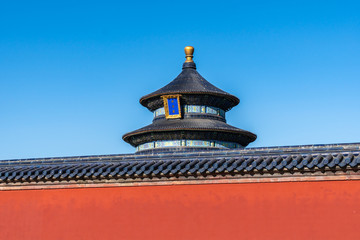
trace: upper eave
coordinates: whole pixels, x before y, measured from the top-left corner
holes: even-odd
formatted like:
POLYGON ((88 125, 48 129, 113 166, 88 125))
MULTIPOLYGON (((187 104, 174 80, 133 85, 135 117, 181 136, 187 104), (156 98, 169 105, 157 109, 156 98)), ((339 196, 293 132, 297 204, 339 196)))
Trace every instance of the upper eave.
MULTIPOLYGON (((223 101, 226 102, 224 110, 228 110, 235 106, 239 104, 240 100, 235 96, 228 93, 216 87, 210 83, 206 80, 197 72, 195 67, 185 67, 179 75, 170 83, 154 92, 151 93, 144 96, 140 99, 140 103, 151 110, 154 110, 151 105, 151 101, 154 101, 164 95, 178 94, 193 95, 208 95, 223 98, 223 101)), ((186 63, 183 65, 188 65, 191 63, 186 63)), ((191 64, 195 66, 192 62, 191 64)))

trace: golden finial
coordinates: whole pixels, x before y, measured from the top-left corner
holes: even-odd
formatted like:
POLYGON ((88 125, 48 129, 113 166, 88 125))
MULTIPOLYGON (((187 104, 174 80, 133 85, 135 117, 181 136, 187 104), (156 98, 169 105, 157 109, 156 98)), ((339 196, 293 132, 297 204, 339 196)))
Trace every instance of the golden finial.
POLYGON ((194 47, 190 46, 187 46, 184 48, 186 56, 186 61, 184 62, 193 62, 193 59, 194 47))

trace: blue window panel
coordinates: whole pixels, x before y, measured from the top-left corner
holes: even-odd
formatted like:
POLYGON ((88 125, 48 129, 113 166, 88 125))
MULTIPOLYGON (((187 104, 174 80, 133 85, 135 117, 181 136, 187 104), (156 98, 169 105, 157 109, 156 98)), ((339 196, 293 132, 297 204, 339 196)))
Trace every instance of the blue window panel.
POLYGON ((161 115, 165 115, 165 109, 164 108, 160 108, 154 111, 154 117, 160 116, 161 115))
POLYGON ((206 107, 206 113, 215 114, 217 115, 218 113, 218 108, 212 107, 206 107))
POLYGON ((176 98, 169 98, 168 100, 167 98, 168 104, 168 109, 169 115, 177 115, 179 114, 179 110, 178 99, 176 98))
POLYGON ((191 112, 198 113, 200 112, 200 106, 196 105, 188 105, 188 112, 191 113, 191 112))

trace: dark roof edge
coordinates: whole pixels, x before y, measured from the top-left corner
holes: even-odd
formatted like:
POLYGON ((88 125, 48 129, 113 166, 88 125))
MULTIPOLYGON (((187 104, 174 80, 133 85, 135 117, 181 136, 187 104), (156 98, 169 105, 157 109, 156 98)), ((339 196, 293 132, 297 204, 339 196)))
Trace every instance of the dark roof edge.
POLYGON ((128 138, 134 136, 138 135, 147 134, 154 132, 165 132, 184 131, 191 131, 210 132, 208 131, 236 134, 241 134, 251 139, 251 143, 257 139, 257 135, 248 131, 240 129, 238 131, 232 130, 219 129, 211 128, 206 129, 202 128, 172 128, 170 129, 148 130, 139 131, 137 130, 124 134, 122 138, 126 142, 130 143, 128 138))
POLYGON ((227 149, 201 152, 179 152, 169 153, 147 154, 122 154, 100 155, 77 156, 57 157, 39 158, 17 159, 10 159, 0 160, 0 165, 25 164, 29 164, 56 163, 77 162, 114 161, 139 160, 155 160, 159 158, 163 160, 167 157, 174 159, 179 158, 202 157, 213 156, 211 157, 238 155, 263 155, 280 154, 297 153, 326 152, 331 153, 345 151, 360 151, 360 142, 355 143, 324 144, 301 145, 283 146, 259 147, 231 150, 227 149))
POLYGON ((269 150, 269 151, 281 149, 286 150, 294 150, 292 149, 301 150, 306 150, 311 149, 316 151, 317 150, 341 150, 339 151, 346 150, 360 150, 360 142, 356 142, 352 143, 342 143, 322 144, 317 144, 297 145, 276 146, 261 147, 257 147, 249 148, 245 149, 249 151, 253 150, 256 151, 265 150, 269 150))
POLYGON ((232 106, 228 109, 226 111, 230 110, 231 108, 236 106, 240 103, 240 99, 237 97, 231 94, 227 93, 228 94, 217 93, 213 93, 197 91, 181 92, 183 91, 170 91, 172 92, 168 92, 165 94, 162 93, 158 94, 149 94, 144 96, 139 99, 139 103, 143 106, 147 108, 148 108, 148 104, 147 103, 152 99, 159 98, 163 95, 179 94, 184 95, 211 95, 224 98, 232 102, 232 106))

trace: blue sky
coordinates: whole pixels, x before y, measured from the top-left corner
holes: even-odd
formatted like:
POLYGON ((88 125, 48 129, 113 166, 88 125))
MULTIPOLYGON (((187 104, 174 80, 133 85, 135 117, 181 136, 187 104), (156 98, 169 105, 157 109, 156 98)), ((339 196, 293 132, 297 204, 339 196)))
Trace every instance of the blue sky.
POLYGON ((360 142, 360 3, 356 1, 182 1, 19 1, 0 1, 0 159, 131 153, 135 150, 121 139, 123 134, 151 123, 153 114, 139 104, 140 97, 163 86, 175 78, 180 72, 184 57, 183 49, 187 44, 195 47, 195 60, 200 74, 216 86, 239 97, 241 103, 227 114, 228 123, 257 134, 258 138, 250 147, 268 146, 360 142))

